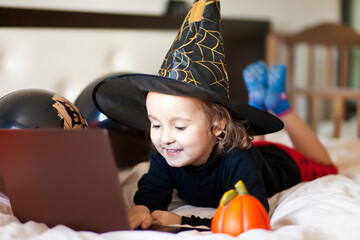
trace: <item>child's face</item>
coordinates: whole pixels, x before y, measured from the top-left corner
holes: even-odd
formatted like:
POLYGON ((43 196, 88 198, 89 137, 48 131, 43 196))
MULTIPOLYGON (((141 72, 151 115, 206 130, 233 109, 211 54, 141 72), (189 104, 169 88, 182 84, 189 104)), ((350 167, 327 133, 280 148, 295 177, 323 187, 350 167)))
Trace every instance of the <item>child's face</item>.
POLYGON ((210 129, 208 121, 201 105, 200 101, 194 98, 160 94, 162 93, 149 92, 147 96, 146 103, 148 114, 151 124, 150 136, 153 143, 157 150, 166 160, 169 165, 175 167, 181 167, 187 165, 193 165, 195 166, 205 164, 216 142, 216 138, 210 129))

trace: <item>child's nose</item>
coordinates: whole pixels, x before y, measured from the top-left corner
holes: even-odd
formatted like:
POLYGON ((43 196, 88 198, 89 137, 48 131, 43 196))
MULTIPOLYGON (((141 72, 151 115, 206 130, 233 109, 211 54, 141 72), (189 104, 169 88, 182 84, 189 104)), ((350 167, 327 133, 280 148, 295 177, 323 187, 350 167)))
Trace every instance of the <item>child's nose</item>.
POLYGON ((162 142, 165 144, 170 144, 174 142, 175 142, 175 140, 172 135, 171 133, 172 132, 168 130, 164 130, 162 136, 162 142))

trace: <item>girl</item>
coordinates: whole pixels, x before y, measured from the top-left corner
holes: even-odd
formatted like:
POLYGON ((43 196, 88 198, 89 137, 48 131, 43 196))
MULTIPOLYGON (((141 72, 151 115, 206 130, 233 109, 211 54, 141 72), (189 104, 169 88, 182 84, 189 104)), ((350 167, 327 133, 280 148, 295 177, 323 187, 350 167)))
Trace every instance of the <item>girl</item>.
MULTIPOLYGON (((248 66, 244 72, 244 78, 249 90, 250 104, 272 111, 284 121, 285 127, 294 145, 296 151, 281 145, 265 142, 255 142, 252 147, 252 136, 245 121, 233 121, 227 109, 223 106, 199 100, 195 98, 169 95, 153 92, 149 92, 146 99, 146 104, 151 125, 150 135, 157 152, 151 153, 151 166, 149 172, 139 181, 139 189, 134 198, 136 205, 129 212, 129 218, 131 229, 140 226, 145 229, 154 224, 164 225, 175 224, 205 225, 210 226, 210 219, 201 219, 194 216, 190 218, 182 217, 165 210, 170 201, 173 188, 177 189, 180 196, 193 205, 205 207, 217 207, 222 194, 233 186, 237 180, 243 179, 251 194, 258 198, 268 211, 267 198, 302 181, 310 180, 331 173, 336 173, 336 169, 333 165, 326 150, 313 132, 291 108, 285 93, 285 80, 286 68, 282 65, 274 65, 270 69, 268 78, 264 62, 257 62, 248 66), (258 95, 259 90, 264 93, 258 95)), ((262 136, 255 140, 263 140, 262 136)))
POLYGON ((242 180, 251 194, 261 201, 265 208, 269 208, 267 198, 302 181, 310 180, 317 177, 337 172, 324 148, 311 131, 291 109, 285 93, 285 68, 280 65, 273 66, 267 74, 264 63, 258 62, 245 69, 244 75, 250 98, 249 104, 236 101, 229 98, 229 83, 225 65, 225 58, 222 37, 219 30, 220 6, 218 0, 200 0, 194 2, 157 75, 133 74, 113 76, 102 81, 95 88, 93 93, 95 105, 108 117, 122 124, 141 129, 150 129, 150 137, 156 149, 150 155, 151 162, 149 171, 140 179, 134 199, 136 206, 130 209, 128 215, 130 227, 146 229, 153 224, 165 225, 179 223, 194 225, 210 225, 210 219, 202 219, 195 217, 181 217, 166 210, 171 200, 173 189, 177 190, 179 196, 191 205, 205 207, 217 207, 222 196, 227 190, 232 189, 237 180, 242 180), (265 142, 252 142, 253 137, 278 131, 283 128, 284 124, 294 143, 296 151, 281 145, 265 142))

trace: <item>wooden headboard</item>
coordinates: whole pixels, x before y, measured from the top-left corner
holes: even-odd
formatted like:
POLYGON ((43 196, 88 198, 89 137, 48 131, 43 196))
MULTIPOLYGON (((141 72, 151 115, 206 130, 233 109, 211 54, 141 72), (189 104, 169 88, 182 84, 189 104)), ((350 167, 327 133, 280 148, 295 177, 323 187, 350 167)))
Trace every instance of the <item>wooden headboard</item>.
MULTIPOLYGON (((8 51, 6 40, 7 31, 38 31, 45 32, 49 30, 49 34, 54 34, 54 30, 65 31, 64 34, 82 31, 87 33, 92 32, 97 35, 96 39, 102 36, 101 30, 107 32, 124 32, 129 35, 129 31, 144 32, 146 36, 152 36, 161 33, 169 33, 157 47, 163 46, 161 50, 149 48, 147 52, 142 52, 142 57, 148 58, 161 52, 161 56, 153 60, 151 64, 156 64, 148 73, 156 74, 169 47, 173 39, 185 16, 148 16, 112 14, 43 10, 8 8, 0 8, 0 55, 2 59, 9 59, 8 54, 14 54, 8 51)), ((251 62, 264 58, 265 50, 265 39, 270 27, 269 22, 240 19, 233 20, 229 19, 222 19, 221 29, 224 39, 227 66, 230 82, 230 96, 245 102, 247 98, 246 89, 242 80, 242 69, 251 62)), ((74 69, 68 70, 64 69, 63 77, 60 76, 54 80, 53 74, 58 74, 63 64, 56 63, 57 68, 50 72, 46 72, 49 81, 60 81, 66 78, 65 83, 58 83, 48 87, 72 100, 81 89, 71 94, 64 90, 64 85, 73 83, 75 78, 69 78, 69 74, 75 71, 74 69)), ((102 75, 117 71, 123 71, 113 66, 99 70, 88 78, 93 79, 80 80, 78 76, 76 81, 83 81, 72 88, 81 88, 102 75)), ((7 86, 7 82, 12 81, 11 76, 22 77, 15 74, 8 74, 4 72, 4 77, 0 83, 2 91, 1 96, 17 87, 21 88, 23 83, 7 86)), ((56 62, 57 51, 66 51, 66 47, 62 50, 63 43, 59 37, 58 47, 52 47, 54 52, 52 56, 56 62)), ((133 48, 135 52, 138 47, 136 41, 132 47, 127 41, 126 46, 120 46, 118 50, 110 49, 106 51, 120 51, 133 48)), ((26 81, 37 81, 39 70, 34 78, 24 72, 24 78, 30 78, 26 81)), ((83 44, 87 44, 92 41, 92 35, 85 35, 83 44)), ((20 40, 30 35, 21 35, 8 40, 14 42, 14 38, 20 40)), ((12 72, 17 67, 21 68, 21 64, 12 63, 12 72)), ((135 67, 130 71, 144 71, 142 67, 135 67)), ((138 42, 145 41, 147 37, 138 38, 138 42)), ((107 47, 106 41, 103 46, 95 47, 98 49, 107 47)), ((4 66, 0 71, 11 71, 4 66)), ((70 50, 69 58, 75 53, 70 50)), ((33 86, 30 83, 23 87, 33 86)), ((94 64, 101 65, 101 61, 94 64)), ((72 41, 67 39, 66 44, 72 41)), ((92 56, 83 56, 88 59, 92 56)), ((39 37, 36 41, 43 39, 39 37)), ((95 67, 90 66, 88 70, 95 67)))

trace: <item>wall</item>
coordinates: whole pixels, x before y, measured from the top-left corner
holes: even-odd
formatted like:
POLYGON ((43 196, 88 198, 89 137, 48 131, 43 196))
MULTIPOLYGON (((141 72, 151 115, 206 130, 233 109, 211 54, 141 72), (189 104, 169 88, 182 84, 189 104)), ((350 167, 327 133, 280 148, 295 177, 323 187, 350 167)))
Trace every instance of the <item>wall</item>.
MULTIPOLYGON (((0 28, 0 97, 16 89, 32 87, 49 89, 58 92, 73 101, 79 93, 90 81, 109 73, 125 71, 149 73, 156 73, 176 33, 175 31, 165 31, 149 34, 140 31, 106 30, 93 31, 85 30, 30 28, 0 28), (153 49, 151 54, 144 54, 145 50, 153 49), (85 55, 86 62, 83 61, 85 55)), ((321 21, 339 21, 340 17, 339 4, 340 0, 222 0, 221 5, 222 18, 231 19, 253 19, 270 20, 273 30, 291 32, 321 21)), ((9 7, 70 10, 98 12, 157 15, 161 15, 166 12, 167 0, 91 0, 0 0, 0 7, 9 7)), ((192 0, 186 0, 190 7, 192 0)))
POLYGON ((93 12, 116 13, 140 14, 159 15, 165 13, 166 5, 167 0, 50 0, 0 0, 0 6, 6 6, 24 8, 48 9, 65 10, 69 10, 93 12))
POLYGON ((90 82, 106 75, 122 72, 136 72, 156 74, 169 47, 162 42, 172 43, 177 31, 112 30, 88 29, 14 28, 0 28, 0 97, 15 90, 27 88, 39 88, 53 91, 73 101, 90 82), (143 54, 150 49, 152 54, 143 54))
MULTIPOLYGON (((291 32, 299 30, 306 26, 314 24, 320 21, 340 21, 340 0, 223 0, 221 3, 221 10, 223 18, 239 18, 262 19, 267 19, 272 22, 274 30, 291 32)), ((50 1, 46 0, 1 0, 0 6, 26 7, 35 8, 54 9, 91 11, 127 13, 132 14, 142 14, 157 15, 165 13, 167 4, 167 0, 98 0, 87 1, 85 0, 54 0, 50 1)), ((194 0, 184 0, 190 5, 194 0)))

